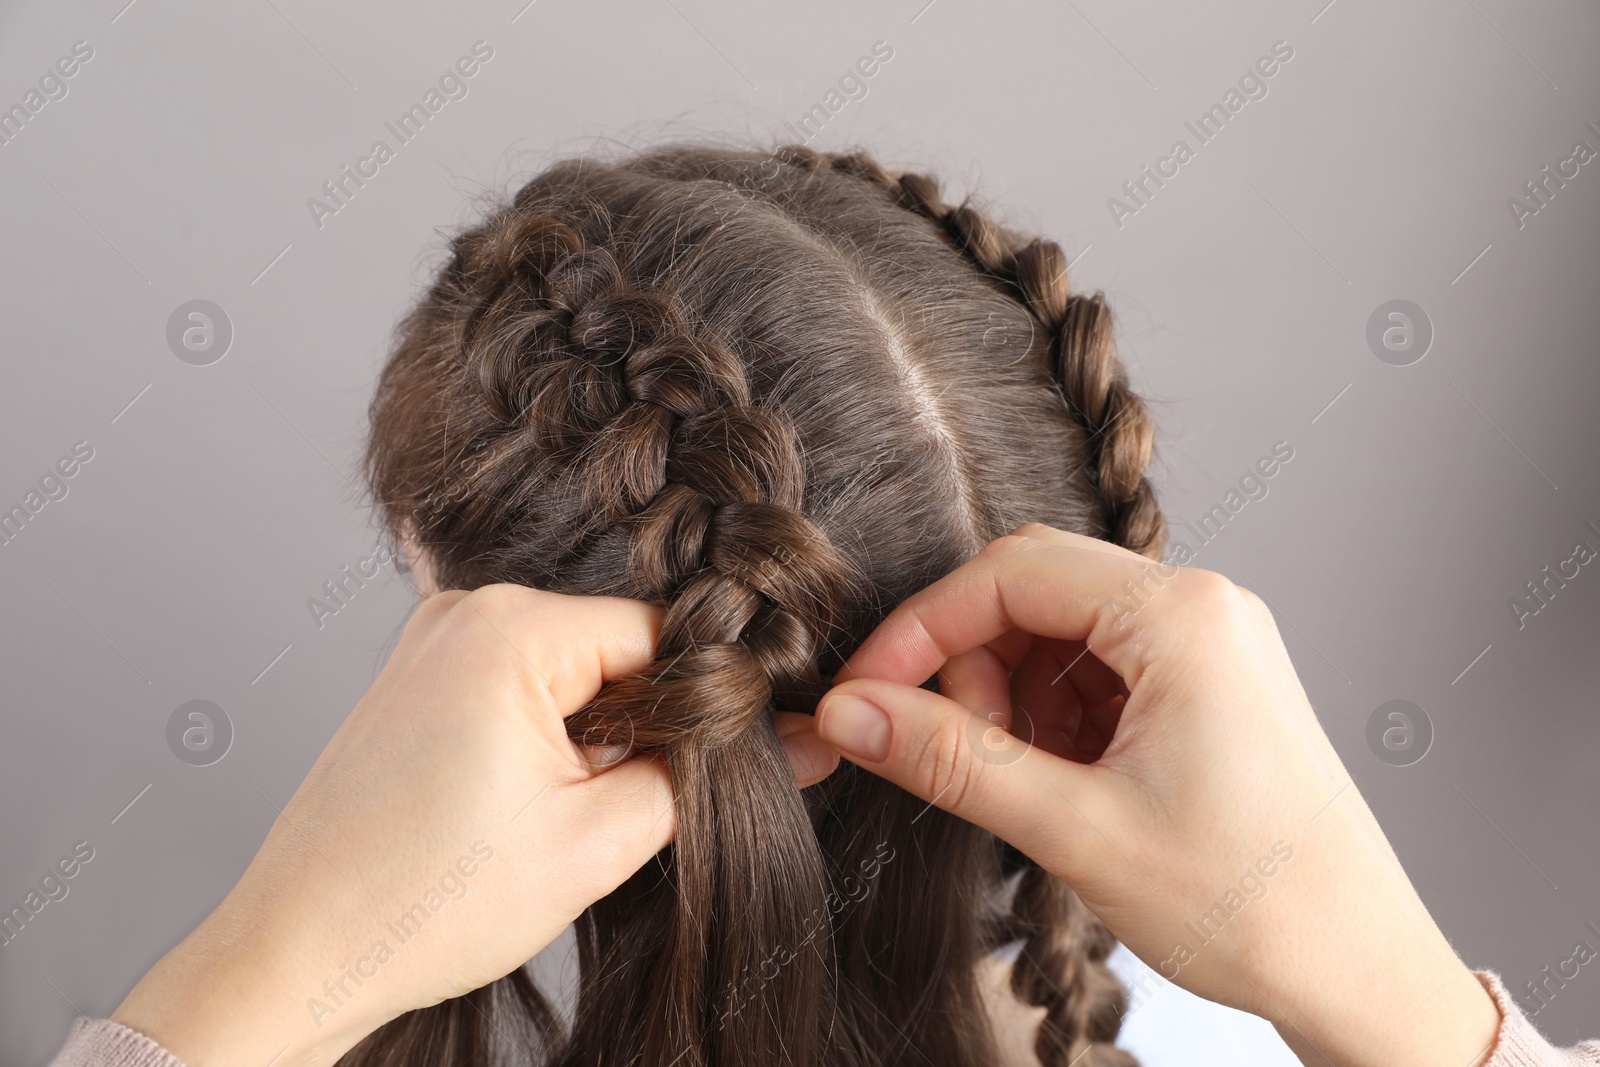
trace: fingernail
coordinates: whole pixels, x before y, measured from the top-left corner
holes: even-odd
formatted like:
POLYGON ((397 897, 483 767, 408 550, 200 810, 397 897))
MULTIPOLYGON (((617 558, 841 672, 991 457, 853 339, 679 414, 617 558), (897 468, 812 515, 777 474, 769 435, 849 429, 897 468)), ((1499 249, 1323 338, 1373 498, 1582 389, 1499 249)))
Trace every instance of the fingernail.
POLYGON ((630 746, 621 743, 609 745, 579 745, 579 750, 594 773, 598 773, 623 760, 630 754, 630 746))
POLYGON ((827 698, 818 717, 818 731, 824 740, 846 755, 878 763, 887 757, 890 745, 891 727, 889 717, 881 708, 859 697, 843 694, 827 698))

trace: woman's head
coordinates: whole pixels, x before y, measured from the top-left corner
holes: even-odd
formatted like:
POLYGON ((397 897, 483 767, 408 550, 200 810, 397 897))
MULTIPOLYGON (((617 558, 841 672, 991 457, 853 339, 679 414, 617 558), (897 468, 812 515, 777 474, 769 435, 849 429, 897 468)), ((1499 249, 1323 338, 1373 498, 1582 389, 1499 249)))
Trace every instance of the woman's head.
MULTIPOLYGON (((1100 965, 1110 940, 1063 888, 982 833, 850 767, 801 795, 771 728, 771 710, 810 711, 849 651, 893 605, 1025 520, 1043 521, 1158 555, 1165 531, 1145 474, 1152 432, 1112 350, 1109 313, 1101 298, 1070 293, 1060 247, 1000 228, 969 206, 946 207, 929 178, 888 173, 864 155, 826 156, 795 146, 770 154, 675 145, 610 164, 581 159, 557 164, 521 188, 513 202, 455 239, 451 258, 404 325, 373 404, 368 475, 393 530, 421 551, 442 589, 511 581, 563 592, 657 599, 668 609, 654 667, 607 687, 571 724, 575 737, 663 753, 673 776, 681 831, 672 849, 580 921, 581 990, 571 1033, 563 1036, 524 981, 511 981, 554 1062, 640 1064, 982 1062, 993 1057, 973 977, 976 960, 998 940, 1027 939, 1012 988, 1049 1012, 1036 1047, 1048 1066, 1116 1033, 1117 990, 1100 965)), ((444 1047, 447 1013, 403 1020, 378 1040, 444 1047)))

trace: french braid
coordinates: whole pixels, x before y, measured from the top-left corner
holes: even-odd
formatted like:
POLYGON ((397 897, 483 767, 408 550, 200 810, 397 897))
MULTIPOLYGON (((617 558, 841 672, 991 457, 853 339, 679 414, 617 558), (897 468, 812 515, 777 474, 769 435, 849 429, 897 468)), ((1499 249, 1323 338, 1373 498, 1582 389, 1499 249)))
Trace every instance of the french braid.
POLYGON ((668 601, 655 669, 617 681, 568 723, 572 736, 598 743, 620 739, 645 752, 670 745, 714 749, 747 735, 774 694, 793 701, 820 695, 817 657, 831 634, 853 568, 802 510, 806 477, 793 426, 784 413, 754 404, 744 366, 717 340, 690 332, 664 296, 629 281, 606 248, 586 248, 576 229, 549 215, 516 216, 466 257, 463 274, 508 278, 523 291, 514 301, 497 285, 493 301, 466 322, 464 350, 480 371, 486 401, 512 434, 532 438, 556 470, 549 492, 578 495, 587 502, 574 541, 597 528, 605 541, 588 554, 625 546, 637 596, 668 601), (737 717, 703 714, 729 691, 746 694, 737 717), (652 716, 636 721, 628 713, 645 700, 657 706, 652 716))
MULTIPOLYGON (((1160 558, 1166 539, 1165 522, 1145 473, 1153 448, 1153 432, 1142 400, 1130 388, 1113 344, 1111 313, 1102 293, 1085 296, 1068 290, 1066 256, 1057 243, 1041 238, 1021 240, 989 221, 968 203, 945 206, 936 179, 916 173, 892 174, 863 153, 827 154, 793 144, 774 153, 783 163, 812 170, 828 167, 883 189, 901 206, 930 220, 986 275, 1022 300, 1049 336, 1054 383, 1068 411, 1084 427, 1092 460, 1090 471, 1104 515, 1102 537, 1152 558, 1160 558)), ((1006 921, 1004 939, 1025 941, 1012 973, 1013 990, 1024 1002, 1048 1009, 1035 1046, 1043 1067, 1125 1067, 1137 1061, 1113 1045, 1128 1003, 1126 991, 1104 963, 1116 941, 1069 887, 1027 860, 1006 921)))
POLYGON ((885 189, 898 204, 932 221, 984 274, 1021 298, 1051 339, 1055 383, 1069 412, 1086 430, 1093 461, 1090 470, 1104 514, 1103 538, 1155 559, 1159 557, 1167 539, 1164 520, 1145 472, 1152 456, 1154 437, 1144 403, 1131 389, 1114 346, 1111 313, 1102 293, 1087 295, 1070 292, 1067 281, 1067 258, 1057 242, 1042 238, 1020 239, 989 220, 967 202, 952 207, 942 203, 938 181, 918 173, 892 174, 863 153, 827 154, 793 144, 774 153, 783 162, 810 169, 829 167, 885 189))
MULTIPOLYGON (((803 511, 805 474, 793 427, 784 413, 754 404, 744 365, 715 338, 691 332, 665 295, 630 279, 613 253, 584 237, 581 217, 565 218, 523 197, 520 208, 461 243, 435 300, 452 310, 445 346, 459 354, 457 382, 470 417, 452 431, 464 489, 431 513, 426 499, 411 502, 421 541, 493 541, 489 527, 504 527, 505 508, 546 525, 542 540, 559 548, 537 568, 548 582, 667 602, 653 666, 609 685, 566 724, 574 740, 666 753, 673 780, 707 782, 710 789, 679 792, 681 830, 673 848, 674 903, 662 956, 683 984, 664 982, 641 1013, 635 1055, 686 1067, 718 1060, 704 1020, 730 1014, 715 998, 734 988, 733 976, 761 964, 773 931, 792 929, 822 904, 825 880, 803 806, 796 792, 747 789, 749 772, 790 775, 766 712, 776 704, 815 703, 823 685, 817 668, 854 569, 803 511), (734 847, 741 838, 768 851, 764 860, 811 873, 807 880, 772 888, 733 861, 755 849, 734 847), (740 952, 709 956, 704 932, 715 924, 740 952), (702 1003, 672 1002, 686 987, 700 991, 702 1003)), ((820 951, 757 991, 757 1007, 739 1012, 727 1044, 760 1051, 763 1062, 808 1054, 816 1036, 775 1007, 786 997, 821 997, 820 951)), ((584 967, 587 996, 607 1000, 602 966, 584 967)), ((641 901, 627 923, 662 911, 641 901)), ((614 1029, 616 1021, 600 1010, 589 1017, 614 1029)))

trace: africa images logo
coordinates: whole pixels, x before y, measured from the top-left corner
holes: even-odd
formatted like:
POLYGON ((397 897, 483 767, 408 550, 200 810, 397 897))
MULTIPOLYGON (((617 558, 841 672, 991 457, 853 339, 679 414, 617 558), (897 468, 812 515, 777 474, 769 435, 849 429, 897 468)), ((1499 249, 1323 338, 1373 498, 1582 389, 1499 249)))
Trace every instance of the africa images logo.
POLYGON ((1265 99, 1270 90, 1268 84, 1295 55, 1293 47, 1284 39, 1274 42, 1269 53, 1258 58, 1223 95, 1222 99, 1204 111, 1193 121, 1184 122, 1184 127, 1195 142, 1192 146, 1186 138, 1176 139, 1168 153, 1157 160, 1154 166, 1144 165, 1136 177, 1123 183, 1124 198, 1114 196, 1107 199, 1107 207, 1112 221, 1120 231, 1126 224, 1126 220, 1146 208, 1156 192, 1181 173, 1181 168, 1195 158, 1200 148, 1211 143, 1249 102, 1265 99))
POLYGON ((326 219, 341 212, 365 185, 380 173, 380 168, 395 159, 399 148, 413 141, 433 117, 443 110, 447 103, 465 99, 470 90, 469 83, 494 56, 494 48, 480 39, 472 45, 469 55, 462 56, 438 78, 436 87, 430 87, 421 98, 395 120, 385 123, 385 128, 396 141, 395 147, 382 137, 373 143, 368 154, 357 159, 353 168, 348 164, 342 166, 337 176, 321 184, 324 198, 307 198, 306 205, 319 231, 325 227, 326 219))

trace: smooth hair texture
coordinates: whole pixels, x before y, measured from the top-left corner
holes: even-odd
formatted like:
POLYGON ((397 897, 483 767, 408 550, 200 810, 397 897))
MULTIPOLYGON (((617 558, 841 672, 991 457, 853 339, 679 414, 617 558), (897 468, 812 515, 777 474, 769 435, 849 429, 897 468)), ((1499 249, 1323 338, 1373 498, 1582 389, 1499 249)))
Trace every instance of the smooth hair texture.
POLYGON ((675 843, 576 923, 580 982, 570 1021, 552 1007, 523 969, 490 986, 391 1022, 348 1053, 344 1064, 455 1067, 513 1061, 557 1067, 992 1065, 996 1049, 977 983, 977 963, 998 945, 1025 940, 1010 982, 1020 1000, 1047 1009, 1034 1047, 1044 1067, 1127 1065, 1135 1061, 1113 1045, 1127 997, 1103 962, 1115 942, 1068 888, 992 836, 849 764, 807 791, 798 790, 770 719, 773 709, 811 712, 845 657, 893 606, 1026 520, 1043 521, 1160 557, 1166 529, 1147 479, 1153 429, 1113 350, 1111 315, 1103 296, 1071 293, 1059 245, 1015 234, 966 203, 947 207, 933 178, 887 171, 867 155, 670 145, 608 163, 584 158, 554 164, 452 243, 450 258, 403 325, 372 405, 367 475, 392 530, 426 550, 442 589, 511 581, 562 592, 660 601, 667 610, 654 665, 609 685, 568 723, 573 738, 662 754, 673 781, 679 826, 675 843))

